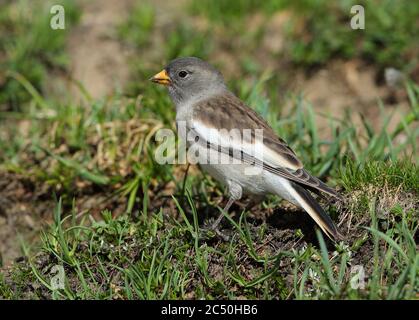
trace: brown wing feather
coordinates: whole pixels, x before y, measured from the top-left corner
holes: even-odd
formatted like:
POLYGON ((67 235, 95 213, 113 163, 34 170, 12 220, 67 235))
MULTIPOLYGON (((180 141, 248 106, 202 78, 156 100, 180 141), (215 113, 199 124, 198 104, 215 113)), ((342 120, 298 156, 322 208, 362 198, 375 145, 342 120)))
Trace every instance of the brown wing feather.
POLYGON ((294 152, 287 144, 284 140, 277 136, 273 130, 260 115, 246 105, 238 98, 232 94, 225 94, 205 100, 194 106, 193 118, 201 122, 210 127, 217 129, 225 129, 229 130, 236 129, 251 129, 253 134, 255 129, 263 129, 263 142, 268 148, 284 158, 289 163, 291 168, 302 168, 303 165, 294 152))
MULTIPOLYGON (((200 121, 210 127, 218 129, 263 129, 263 143, 270 149, 274 151, 287 160, 294 168, 275 167, 265 163, 248 154, 241 152, 241 160, 248 164, 263 166, 264 169, 279 176, 286 178, 304 186, 326 193, 337 198, 341 198, 338 193, 317 178, 311 175, 304 169, 302 164, 294 152, 287 144, 284 140, 277 136, 273 130, 260 115, 246 105, 239 99, 232 94, 221 95, 204 101, 200 102, 193 107, 193 119, 200 121)), ((227 153, 232 157, 237 157, 237 154, 232 147, 228 150, 220 149, 206 141, 205 137, 200 137, 199 142, 204 141, 208 147, 227 153)))

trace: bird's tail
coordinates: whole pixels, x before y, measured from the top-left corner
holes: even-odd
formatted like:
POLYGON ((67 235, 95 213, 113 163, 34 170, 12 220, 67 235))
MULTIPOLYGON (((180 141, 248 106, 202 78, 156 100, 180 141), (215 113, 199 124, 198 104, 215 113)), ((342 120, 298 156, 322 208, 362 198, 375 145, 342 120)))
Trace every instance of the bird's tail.
POLYGON ((334 240, 338 240, 342 238, 342 236, 333 222, 323 209, 312 196, 309 191, 308 191, 301 186, 291 182, 289 182, 284 185, 289 193, 293 198, 293 202, 303 208, 311 217, 330 239, 334 240))

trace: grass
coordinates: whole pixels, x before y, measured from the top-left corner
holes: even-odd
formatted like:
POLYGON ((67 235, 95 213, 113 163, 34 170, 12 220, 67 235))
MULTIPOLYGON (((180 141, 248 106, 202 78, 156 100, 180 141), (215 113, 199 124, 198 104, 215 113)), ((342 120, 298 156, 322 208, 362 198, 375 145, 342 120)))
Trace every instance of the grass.
POLYGON ((253 0, 246 0, 238 2, 233 2, 226 0, 217 1, 217 3, 213 3, 210 1, 205 0, 200 2, 196 1, 190 1, 190 11, 194 14, 201 14, 216 22, 222 23, 228 26, 232 26, 245 16, 260 10, 266 13, 271 13, 283 8, 286 2, 287 1, 277 1, 273 0, 265 1, 262 5, 260 2, 253 0))
POLYGON ((119 38, 124 40, 125 43, 130 45, 132 44, 137 47, 142 47, 150 43, 149 35, 154 27, 155 21, 155 16, 154 7, 148 3, 142 3, 141 5, 137 5, 129 16, 128 19, 118 26, 118 34, 119 38))
MULTIPOLYGON (((171 32, 163 33, 164 49, 155 53, 156 12, 151 5, 136 7, 118 29, 118 35, 125 44, 144 54, 132 60, 134 73, 131 81, 123 91, 107 99, 89 100, 87 107, 48 95, 42 90, 46 77, 33 78, 29 69, 14 70, 14 90, 7 86, 6 94, 24 97, 15 111, 0 111, 1 130, 0 135, 0 172, 9 174, 17 181, 21 181, 26 204, 35 208, 41 199, 46 199, 51 217, 42 229, 39 241, 28 243, 23 237, 21 243, 24 257, 0 271, 0 299, 217 299, 416 299, 419 287, 417 246, 419 201, 417 155, 419 104, 419 86, 407 77, 404 86, 410 108, 400 114, 392 132, 388 128, 396 113, 386 113, 382 105, 381 125, 375 127, 365 117, 359 126, 348 113, 342 119, 316 113, 311 104, 298 94, 286 96, 286 102, 278 99, 276 75, 258 69, 258 61, 249 60, 238 52, 239 69, 229 84, 237 94, 263 116, 280 136, 287 140, 311 172, 337 188, 344 197, 343 201, 322 204, 346 236, 343 241, 332 243, 324 238, 305 214, 273 197, 251 210, 234 205, 235 217, 226 217, 224 228, 231 238, 227 243, 203 231, 204 226, 217 215, 225 200, 221 188, 216 182, 193 167, 160 165, 153 160, 157 145, 153 135, 161 128, 174 128, 174 111, 165 91, 144 81, 161 68, 161 63, 179 55, 195 55, 208 58, 221 49, 211 31, 235 34, 256 2, 252 1, 233 2, 221 1, 211 7, 203 0, 205 12, 192 5, 193 14, 206 16, 211 22, 204 36, 188 20, 178 24, 171 32), (58 265, 64 269, 64 289, 54 289, 51 280, 56 274, 53 270, 58 265), (331 135, 323 139, 317 121, 322 117, 328 120, 331 135), (363 283, 356 280, 359 272, 364 273, 363 283), (293 108, 273 108, 291 103, 293 108)), ((346 56, 339 50, 334 50, 320 33, 321 59, 301 58, 309 64, 329 60, 333 55, 346 56)), ((288 2, 267 1, 260 10, 265 13, 292 7, 288 2)), ((258 31, 240 37, 239 43, 251 43, 256 47, 259 40, 258 31)), ((306 54, 318 49, 307 47, 306 54)), ((45 68, 37 59, 35 65, 45 68)), ((13 41, 23 41, 24 35, 13 41)))
POLYGON ((65 42, 68 31, 74 23, 78 20, 80 13, 73 1, 64 0, 52 2, 48 1, 34 1, 20 0, 10 5, 3 5, 0 15, 0 32, 2 36, 0 47, 0 68, 6 72, 0 75, 0 105, 7 106, 6 110, 20 110, 22 104, 30 98, 28 91, 23 88, 13 76, 15 74, 22 74, 38 91, 45 92, 44 80, 52 70, 59 71, 65 70, 68 63, 68 58, 65 52, 65 42), (49 11, 53 4, 61 4, 65 9, 66 29, 51 31, 49 23, 52 16, 49 11))
POLYGON ((383 230, 379 225, 374 199, 370 200, 370 206, 362 215, 368 221, 352 231, 363 235, 350 236, 351 240, 339 243, 331 250, 330 243, 326 244, 321 233, 317 232, 318 242, 303 244, 300 236, 292 236, 293 247, 287 247, 275 239, 272 227, 263 224, 258 226, 248 222, 244 213, 239 220, 230 220, 235 232, 232 241, 223 243, 204 240, 201 236, 197 209, 191 196, 187 196, 187 204, 183 207, 175 200, 181 219, 174 219, 159 210, 149 211, 146 204, 137 222, 124 215, 114 219, 109 211, 102 211, 102 220, 97 220, 88 215, 78 218, 78 212, 74 208, 67 214, 63 213, 61 199, 56 205, 53 224, 43 233, 40 251, 26 262, 16 265, 11 273, 15 275, 24 272, 29 278, 6 278, 0 286, 0 294, 4 297, 20 296, 19 287, 26 291, 29 283, 36 289, 30 292, 30 298, 83 299, 148 299, 223 298, 236 299, 243 296, 256 299, 288 298, 305 299, 369 298, 410 299, 415 298, 419 282, 417 277, 418 257, 414 238, 418 228, 416 213, 396 206, 391 209, 391 216, 398 217, 394 224, 383 230), (56 265, 64 266, 66 289, 55 290, 50 286, 51 268, 56 265), (366 275, 362 289, 350 287, 354 276, 351 272, 354 265, 362 266, 366 275), (363 250, 370 250, 373 257, 363 256, 363 250), (272 242, 270 246, 262 245, 267 241, 272 242), (293 281, 288 278, 291 273, 293 281))
POLYGON ((243 35, 242 29, 247 27, 241 24, 246 18, 257 13, 265 13, 269 22, 269 17, 276 13, 288 13, 290 17, 284 26, 284 30, 287 35, 287 49, 279 54, 283 58, 289 58, 296 65, 310 68, 322 65, 334 58, 347 59, 360 58, 374 64, 383 69, 387 67, 395 67, 409 74, 413 72, 418 62, 418 47, 415 40, 419 31, 416 19, 419 12, 419 5, 411 1, 401 1, 389 0, 383 1, 378 5, 376 1, 363 1, 365 12, 365 30, 352 31, 349 27, 352 16, 351 7, 360 3, 353 1, 306 1, 272 0, 261 2, 251 0, 239 1, 205 1, 190 1, 190 9, 192 14, 205 17, 217 24, 221 24, 226 27, 226 31, 239 25, 235 36, 239 37, 243 35))

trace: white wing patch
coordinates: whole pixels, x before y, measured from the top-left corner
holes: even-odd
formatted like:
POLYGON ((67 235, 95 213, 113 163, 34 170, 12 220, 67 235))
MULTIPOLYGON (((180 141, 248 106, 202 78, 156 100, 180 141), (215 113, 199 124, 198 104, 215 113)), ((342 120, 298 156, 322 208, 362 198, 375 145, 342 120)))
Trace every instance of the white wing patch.
POLYGON ((243 152, 260 161, 276 168, 280 167, 295 170, 300 168, 286 158, 281 154, 267 147, 263 142, 263 129, 257 129, 253 131, 254 139, 252 139, 252 129, 231 129, 233 130, 211 128, 202 122, 195 119, 192 120, 192 129, 197 133, 199 137, 203 138, 214 146, 218 146, 222 148, 231 149, 235 152, 243 152))

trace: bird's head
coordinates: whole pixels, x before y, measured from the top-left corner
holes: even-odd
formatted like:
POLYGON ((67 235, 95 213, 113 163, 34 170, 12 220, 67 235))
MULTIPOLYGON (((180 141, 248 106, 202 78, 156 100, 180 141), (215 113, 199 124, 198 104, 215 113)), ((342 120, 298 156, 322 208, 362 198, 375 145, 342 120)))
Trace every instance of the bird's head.
POLYGON ((156 83, 167 86, 171 97, 176 104, 179 104, 187 102, 191 99, 198 100, 219 92, 225 89, 225 84, 222 74, 210 64, 196 57, 183 57, 172 61, 160 72, 153 76, 150 80, 156 83))

